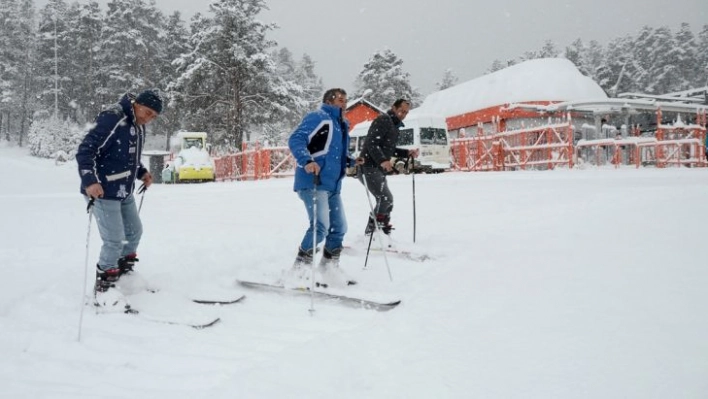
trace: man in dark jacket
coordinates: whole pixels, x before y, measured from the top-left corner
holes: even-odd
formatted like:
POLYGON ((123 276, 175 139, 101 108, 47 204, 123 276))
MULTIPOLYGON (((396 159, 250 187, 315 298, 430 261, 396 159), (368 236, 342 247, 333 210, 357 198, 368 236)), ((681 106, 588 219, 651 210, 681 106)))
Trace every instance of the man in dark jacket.
POLYGON ((358 178, 376 198, 376 205, 374 209, 376 220, 370 214, 365 232, 367 236, 374 231, 377 223, 384 233, 388 235, 393 228, 390 222, 390 217, 393 207, 393 197, 386 180, 386 174, 394 172, 394 167, 391 161, 391 157, 403 158, 418 157, 418 149, 408 150, 396 147, 400 128, 404 126, 403 121, 410 110, 410 102, 404 99, 397 99, 388 112, 377 117, 372 123, 368 131, 361 153, 364 163, 359 169, 358 178))
MULTIPOLYGON (((141 158, 145 137, 145 126, 154 119, 162 110, 162 98, 157 90, 146 90, 136 97, 129 93, 123 96, 119 102, 112 105, 98 115, 94 125, 88 132, 79 146, 76 156, 81 183, 80 192, 85 195, 87 200, 94 199, 93 210, 101 237, 103 242, 96 271, 95 294, 107 292, 118 280, 124 274, 131 271, 137 259, 136 252, 142 233, 142 224, 139 217, 133 193, 136 179, 141 180, 147 189, 152 183, 152 176, 142 163, 141 158)), ((97 294, 96 304, 104 305, 97 294)))

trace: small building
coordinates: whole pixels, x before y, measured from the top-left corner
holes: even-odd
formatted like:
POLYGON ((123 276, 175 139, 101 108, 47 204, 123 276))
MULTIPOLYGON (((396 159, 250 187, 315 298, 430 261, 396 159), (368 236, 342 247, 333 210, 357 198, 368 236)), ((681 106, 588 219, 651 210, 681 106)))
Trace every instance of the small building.
POLYGON ((345 110, 345 117, 349 122, 351 131, 357 124, 362 122, 375 120, 374 119, 378 116, 386 112, 382 110, 370 102, 362 98, 358 98, 347 103, 347 107, 345 110))
POLYGON ((448 129, 453 137, 460 130, 475 131, 479 123, 483 124, 485 131, 491 131, 495 119, 500 130, 514 129, 535 124, 543 115, 534 110, 516 107, 508 108, 510 104, 548 105, 555 103, 588 99, 606 99, 607 95, 601 87, 589 77, 582 75, 571 61, 561 58, 546 58, 529 60, 431 94, 427 96, 420 108, 423 112, 442 115, 446 117, 448 129))

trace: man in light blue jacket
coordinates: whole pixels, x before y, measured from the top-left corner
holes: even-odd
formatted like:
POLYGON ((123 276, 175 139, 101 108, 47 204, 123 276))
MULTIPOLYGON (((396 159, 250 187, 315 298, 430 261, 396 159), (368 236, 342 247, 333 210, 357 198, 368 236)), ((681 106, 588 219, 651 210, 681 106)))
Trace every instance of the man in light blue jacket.
POLYGON ((290 137, 288 142, 290 150, 297 163, 294 182, 294 190, 305 205, 309 220, 309 226, 300 244, 293 269, 296 273, 304 267, 312 264, 315 251, 313 247, 313 235, 316 228, 317 245, 324 241, 324 249, 320 269, 324 270, 338 268, 344 235, 347 231, 347 224, 341 196, 341 186, 347 167, 355 165, 355 160, 349 156, 348 149, 349 144, 348 123, 342 115, 347 103, 346 93, 343 89, 335 88, 327 90, 323 97, 323 102, 318 110, 308 113, 290 137), (314 203, 316 199, 317 205, 316 226, 313 226, 314 216, 314 203))

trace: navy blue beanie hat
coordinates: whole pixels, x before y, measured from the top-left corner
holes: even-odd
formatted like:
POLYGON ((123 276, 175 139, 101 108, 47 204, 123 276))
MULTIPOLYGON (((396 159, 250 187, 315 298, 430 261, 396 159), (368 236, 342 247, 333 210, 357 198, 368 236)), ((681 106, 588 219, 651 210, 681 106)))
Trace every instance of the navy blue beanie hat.
POLYGON ((162 98, 158 90, 154 89, 148 89, 139 94, 135 100, 135 102, 142 105, 152 109, 159 114, 162 110, 163 103, 162 98))

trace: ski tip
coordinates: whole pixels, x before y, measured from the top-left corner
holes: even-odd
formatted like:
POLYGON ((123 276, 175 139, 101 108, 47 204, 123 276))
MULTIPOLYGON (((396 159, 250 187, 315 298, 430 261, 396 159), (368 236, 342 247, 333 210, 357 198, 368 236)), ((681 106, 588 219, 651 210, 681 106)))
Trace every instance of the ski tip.
POLYGON ((190 326, 193 328, 199 330, 201 330, 215 325, 221 321, 221 318, 217 318, 212 321, 207 323, 201 324, 196 324, 190 326))
POLYGON ((402 303, 401 299, 396 301, 385 303, 380 303, 373 306, 371 307, 378 311, 387 311, 391 310, 395 308, 402 303))
POLYGON ((237 303, 243 300, 247 296, 243 295, 238 296, 232 299, 219 300, 209 299, 192 299, 192 302, 199 304, 210 305, 227 305, 237 303))

